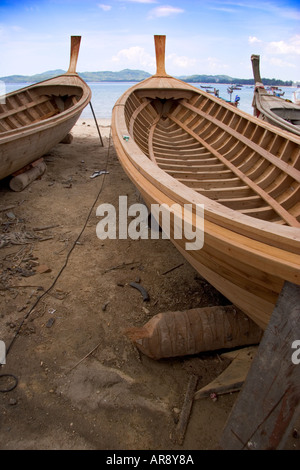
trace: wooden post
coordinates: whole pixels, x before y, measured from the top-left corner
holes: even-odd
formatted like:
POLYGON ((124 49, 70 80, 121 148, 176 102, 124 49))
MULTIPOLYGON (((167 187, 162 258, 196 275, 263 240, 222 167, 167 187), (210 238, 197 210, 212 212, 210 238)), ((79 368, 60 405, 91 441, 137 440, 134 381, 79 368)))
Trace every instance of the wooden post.
POLYGON ((156 71, 156 75, 161 76, 165 76, 167 75, 165 69, 165 46, 166 36, 164 35, 155 35, 154 38, 155 43, 156 61, 156 66, 157 70, 156 71))
POLYGON ((70 61, 69 68, 67 74, 76 74, 76 70, 77 62, 79 54, 80 44, 81 40, 81 36, 71 36, 71 44, 70 61))
POLYGON ((260 74, 260 56, 258 55, 254 55, 254 53, 251 57, 251 58, 253 73, 255 84, 258 83, 262 84, 262 82, 260 74))
POLYGON ((244 385, 228 419, 220 443, 221 448, 225 450, 233 450, 250 449, 261 450, 282 449, 291 428, 300 411, 300 366, 295 359, 297 357, 296 342, 300 340, 300 287, 286 281, 281 292, 252 364, 244 385))

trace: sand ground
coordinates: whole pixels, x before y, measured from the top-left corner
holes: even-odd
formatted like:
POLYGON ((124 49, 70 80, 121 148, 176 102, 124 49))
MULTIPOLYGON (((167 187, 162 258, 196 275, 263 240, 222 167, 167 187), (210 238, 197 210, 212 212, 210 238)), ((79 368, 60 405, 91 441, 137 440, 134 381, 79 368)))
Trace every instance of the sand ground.
MULTIPOLYGON (((216 352, 155 361, 138 351, 123 332, 130 326, 142 326, 158 312, 228 304, 228 300, 201 278, 181 256, 169 240, 100 240, 96 234, 97 222, 96 209, 102 202, 118 206, 118 195, 127 195, 129 204, 139 201, 139 196, 118 162, 110 137, 110 120, 98 120, 104 147, 100 143, 94 120, 80 120, 72 130, 73 140, 71 144, 59 144, 44 157, 47 167, 46 173, 21 192, 11 192, 7 179, 0 182, 1 236, 0 311, 1 339, 9 349, 6 364, 0 371, 17 376, 18 384, 12 391, 0 394, 1 437, 0 449, 21 450, 212 450, 217 449, 222 432, 238 393, 219 396, 215 401, 208 397, 194 402, 183 442, 179 445, 174 436, 190 377, 196 374, 199 388, 213 380, 229 364, 216 352), (147 289, 151 300, 145 302, 139 291, 130 287, 130 282, 138 282, 147 289), (107 174, 89 178, 96 170, 107 170, 107 174)), ((286 449, 300 449, 300 440, 293 431, 286 445, 286 449)))

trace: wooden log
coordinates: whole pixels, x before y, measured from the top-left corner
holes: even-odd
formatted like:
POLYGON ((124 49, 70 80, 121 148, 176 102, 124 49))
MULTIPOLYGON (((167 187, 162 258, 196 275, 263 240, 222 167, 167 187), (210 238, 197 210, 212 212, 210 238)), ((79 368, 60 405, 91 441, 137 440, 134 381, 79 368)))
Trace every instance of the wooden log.
POLYGON ((222 449, 227 450, 255 449, 260 450, 283 449, 289 431, 300 412, 300 366, 295 358, 294 346, 300 339, 300 287, 286 281, 280 294, 269 323, 257 351, 244 385, 234 406, 224 429, 220 444, 222 449))
POLYGON ((12 190, 18 192, 22 191, 22 190, 35 180, 42 175, 43 175, 46 170, 46 165, 44 161, 40 161, 40 162, 28 170, 23 173, 19 174, 11 179, 9 185, 12 190))
POLYGON ((68 144, 72 143, 73 139, 73 135, 70 133, 69 133, 59 142, 63 144, 68 144))
POLYGON ((139 350, 151 358, 156 359, 196 354, 201 352, 247 345, 251 345, 259 343, 262 335, 262 331, 253 321, 234 306, 220 306, 192 309, 183 311, 159 313, 155 316, 141 328, 131 327, 124 332, 130 340, 134 343, 139 350))

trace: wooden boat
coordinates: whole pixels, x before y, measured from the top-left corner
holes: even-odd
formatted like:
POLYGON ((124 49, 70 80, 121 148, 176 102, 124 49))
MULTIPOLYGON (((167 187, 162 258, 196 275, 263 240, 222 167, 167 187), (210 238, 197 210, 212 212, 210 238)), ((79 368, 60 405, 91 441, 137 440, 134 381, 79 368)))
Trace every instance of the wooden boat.
POLYGON ((5 103, 0 105, 0 179, 3 179, 38 159, 46 153, 66 136, 79 118, 82 111, 88 104, 91 98, 91 91, 87 84, 76 74, 76 68, 80 45, 81 36, 72 36, 71 41, 71 52, 69 68, 65 74, 29 86, 10 93, 5 96, 5 103))
POLYGON ((300 89, 297 89, 297 90, 293 92, 293 102, 298 105, 300 106, 300 89))
POLYGON ((254 115, 276 126, 300 136, 300 106, 292 102, 273 95, 268 93, 262 83, 260 75, 259 64, 260 57, 257 55, 252 55, 251 57, 253 72, 255 83, 254 93, 252 105, 254 109, 254 115))
POLYGON ((165 204, 171 215, 171 220, 182 223, 184 205, 190 204, 193 209, 191 218, 187 222, 194 228, 198 226, 197 205, 204 204, 204 246, 197 250, 186 250, 187 237, 175 238, 175 223, 171 229, 170 239, 191 265, 211 284, 259 325, 265 329, 285 280, 300 285, 300 159, 299 138, 260 120, 203 91, 166 74, 164 62, 165 36, 155 36, 157 67, 156 74, 133 86, 120 97, 113 108, 112 119, 112 135, 118 157, 125 171, 137 188, 150 211, 153 204, 165 204))

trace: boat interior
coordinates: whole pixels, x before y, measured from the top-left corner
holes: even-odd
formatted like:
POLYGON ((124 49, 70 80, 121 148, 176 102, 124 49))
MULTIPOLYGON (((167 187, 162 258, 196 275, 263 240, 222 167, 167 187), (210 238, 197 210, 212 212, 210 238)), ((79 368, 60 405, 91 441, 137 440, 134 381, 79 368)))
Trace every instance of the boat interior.
POLYGON ((300 126, 300 107, 297 109, 289 108, 289 109, 280 107, 282 108, 272 108, 271 111, 277 115, 279 117, 295 125, 296 125, 300 126))
POLYGON ((174 90, 159 91, 159 95, 154 91, 142 89, 131 93, 125 102, 125 118, 128 131, 144 154, 169 175, 195 191, 225 206, 248 216, 289 226, 300 227, 300 147, 293 139, 289 139, 259 124, 209 96, 192 91, 174 90))
POLYGON ((83 93, 82 89, 76 86, 70 87, 71 86, 54 85, 44 86, 35 86, 21 90, 17 93, 13 93, 6 96, 5 104, 0 104, 0 134, 9 131, 27 126, 52 117, 59 114, 75 105, 80 99, 83 93), (69 92, 72 88, 72 93, 69 92))

